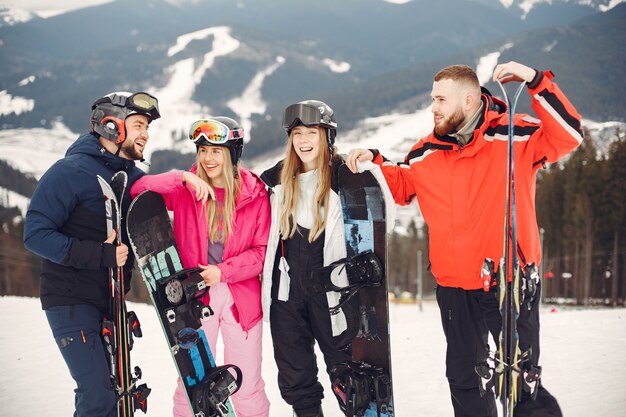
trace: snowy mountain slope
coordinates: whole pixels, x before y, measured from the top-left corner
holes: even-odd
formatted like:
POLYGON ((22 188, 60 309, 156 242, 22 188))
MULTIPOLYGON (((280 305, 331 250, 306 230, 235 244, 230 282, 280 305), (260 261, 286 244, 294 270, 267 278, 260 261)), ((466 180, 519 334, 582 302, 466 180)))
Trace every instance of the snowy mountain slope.
MULTIPOLYGON (((239 44, 226 26, 189 34, 189 38, 200 39, 210 35, 213 41, 207 48, 202 61, 196 62, 189 58, 183 58, 165 71, 169 76, 169 82, 159 90, 148 89, 160 98, 163 117, 150 125, 150 138, 145 155, 148 162, 153 152, 160 149, 176 149, 183 153, 192 153, 194 149, 185 137, 188 126, 199 116, 212 114, 212 109, 202 106, 193 100, 198 82, 218 57, 234 53, 239 44)), ((354 128, 347 131, 339 131, 337 143, 340 152, 346 153, 353 147, 379 148, 390 160, 400 161, 417 139, 431 131, 433 124, 429 103, 424 101, 417 110, 408 113, 397 111, 380 116, 366 118, 356 123, 354 128)), ((71 132, 62 122, 55 122, 53 128, 19 129, 0 130, 0 157, 21 171, 39 178, 55 161, 63 157, 66 149, 82 132, 71 132)), ((254 114, 265 115, 265 105, 261 93, 265 77, 285 62, 278 56, 276 62, 259 75, 245 90, 241 97, 235 98, 229 103, 247 129, 249 137, 254 137, 254 130, 250 128, 250 117, 254 114)), ((619 122, 602 123, 585 120, 584 124, 597 136, 604 138, 598 145, 599 149, 605 149, 612 137, 612 132, 618 127, 626 128, 626 124, 619 122)), ((487 53, 478 60, 476 70, 482 84, 487 82, 501 54, 500 50, 487 53)), ((256 158, 247 158, 244 153, 244 163, 258 173, 271 166, 279 159, 282 147, 256 158)), ((174 46, 173 55, 178 54, 187 40, 181 37, 181 43, 174 46)), ((0 112, 15 105, 11 103, 3 105, 0 100, 0 112)), ((266 114, 278 124, 280 114, 266 114)), ((147 166, 140 164, 141 169, 148 170, 147 166)))
MULTIPOLYGON (((229 35, 241 44, 236 51, 218 57, 197 82, 192 100, 202 107, 219 113, 236 112, 227 104, 242 96, 257 74, 273 66, 281 56, 285 61, 266 76, 260 91, 269 112, 277 111, 287 102, 311 95, 312 85, 318 98, 346 90, 355 85, 366 85, 371 78, 413 65, 424 63, 508 36, 517 35, 538 27, 530 18, 523 21, 499 2, 452 0, 425 5, 421 1, 393 4, 377 0, 335 2, 330 0, 320 0, 319 7, 307 11, 311 18, 301 23, 302 5, 286 0, 269 0, 264 2, 211 0, 175 1, 151 0, 146 8, 136 1, 123 5, 125 13, 120 15, 121 2, 115 1, 4 29, 0 35, 3 45, 0 49, 0 89, 9 95, 35 101, 34 108, 27 112, 0 115, 0 125, 7 128, 49 126, 52 121, 60 118, 73 131, 81 130, 85 123, 80 111, 96 97, 109 91, 141 88, 164 89, 169 81, 169 70, 185 58, 200 62, 212 43, 211 34, 202 39, 194 39, 177 54, 168 53, 179 37, 209 28, 230 27, 229 35), (104 39, 91 30, 92 21, 115 19, 121 29, 107 32, 104 39), (479 31, 461 23, 468 20, 486 22, 479 31), (27 86, 19 86, 20 80, 34 76, 35 80, 27 86), (440 25, 441 16, 445 16, 447 25, 440 25)), ((573 20, 596 13, 592 8, 587 8, 573 17, 561 10, 555 14, 546 9, 542 28, 573 24, 573 20)), ((250 113, 251 126, 269 128, 262 115, 250 113)), ((358 119, 342 108, 345 121, 352 124, 358 119)), ((393 96, 385 99, 385 112, 392 111, 393 96)), ((550 7, 556 8, 565 3, 554 0, 550 7)))
POLYGON ((19 209, 22 216, 25 216, 28 206, 30 202, 30 198, 20 195, 20 194, 0 186, 0 206, 7 207, 16 207, 19 209))
POLYGON ((42 128, 28 129, 10 129, 0 130, 0 157, 15 168, 25 173, 30 174, 38 178, 55 162, 64 156, 66 150, 69 146, 78 136, 61 123, 57 121, 51 129, 42 128))
POLYGON ((28 10, 21 8, 9 5, 4 5, 0 4, 0 28, 6 26, 12 26, 18 24, 24 23, 33 19, 39 18, 36 14, 28 10))

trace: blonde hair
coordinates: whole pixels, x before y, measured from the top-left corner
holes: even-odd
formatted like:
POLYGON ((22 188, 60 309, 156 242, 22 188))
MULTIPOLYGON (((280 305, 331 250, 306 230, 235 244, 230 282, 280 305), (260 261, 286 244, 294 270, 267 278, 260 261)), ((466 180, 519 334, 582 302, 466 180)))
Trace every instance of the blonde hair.
MULTIPOLYGON (((223 207, 220 207, 215 200, 209 199, 206 204, 206 217, 208 228, 208 236, 211 243, 219 242, 224 243, 232 232, 232 223, 235 207, 236 200, 239 194, 241 186, 241 182, 240 175, 235 179, 235 168, 232 163, 232 159, 229 149, 219 146, 224 157, 224 161, 222 174, 224 178, 225 186, 225 194, 223 207), (221 219, 222 234, 219 229, 221 219)), ((199 146, 196 158, 197 171, 197 175, 212 186, 214 186, 207 174, 204 166, 200 160, 200 148, 199 146)))
MULTIPOLYGON (((299 174, 304 172, 302 162, 296 153, 293 146, 293 129, 287 142, 280 178, 280 182, 283 186, 284 191, 281 209, 279 228, 282 238, 286 239, 292 237, 296 231, 295 211, 299 200, 300 194, 299 174)), ((332 169, 329 164, 330 158, 330 151, 327 145, 326 129, 318 127, 320 134, 320 149, 317 162, 317 187, 314 197, 314 222, 308 237, 308 241, 312 242, 320 236, 326 225, 326 216, 331 186, 332 169), (322 215, 322 207, 326 209, 322 215)))

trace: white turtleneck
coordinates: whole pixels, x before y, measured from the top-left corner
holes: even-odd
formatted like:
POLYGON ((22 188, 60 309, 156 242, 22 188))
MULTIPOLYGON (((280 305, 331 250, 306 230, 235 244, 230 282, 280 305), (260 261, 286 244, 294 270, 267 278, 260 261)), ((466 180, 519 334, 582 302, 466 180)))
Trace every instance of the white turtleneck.
POLYGON ((317 169, 300 174, 299 173, 300 196, 296 208, 296 215, 295 215, 297 224, 305 228, 310 229, 313 227, 316 210, 322 210, 322 208, 316 207, 314 205, 314 197, 317 187, 317 169))

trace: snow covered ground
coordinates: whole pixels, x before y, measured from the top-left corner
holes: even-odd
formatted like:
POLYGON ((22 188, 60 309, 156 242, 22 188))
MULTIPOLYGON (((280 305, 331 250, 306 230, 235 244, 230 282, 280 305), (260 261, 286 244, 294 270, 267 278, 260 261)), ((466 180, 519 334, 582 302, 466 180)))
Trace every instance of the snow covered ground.
MULTIPOLYGON (((542 361, 545 386, 559 399, 565 417, 618 417, 626 414, 626 385, 623 381, 626 364, 626 309, 581 310, 560 308, 554 313, 547 307, 542 310, 542 361)), ((36 415, 50 417, 70 416, 73 411, 73 384, 54 342, 37 298, 0 297, 0 317, 4 317, 0 329, 0 393, 1 415, 8 417, 28 417, 36 415)), ((422 312, 416 305, 392 305, 390 314, 392 332, 393 372, 397 417, 425 416, 452 416, 447 383, 444 376, 444 340, 436 304, 426 301, 422 312)), ((143 369, 143 380, 152 388, 147 416, 169 416, 172 404, 171 396, 175 385, 175 372, 152 306, 131 303, 129 307, 137 312, 142 324, 144 337, 136 341, 132 355, 133 363, 143 369)), ((276 373, 269 330, 266 325, 263 346, 263 373, 271 405, 270 416, 275 417, 291 417, 291 410, 280 397, 276 382, 276 373)), ((324 409, 326 417, 342 417, 331 392, 327 388, 324 409)), ((322 374, 323 385, 328 386, 328 378, 322 374)))

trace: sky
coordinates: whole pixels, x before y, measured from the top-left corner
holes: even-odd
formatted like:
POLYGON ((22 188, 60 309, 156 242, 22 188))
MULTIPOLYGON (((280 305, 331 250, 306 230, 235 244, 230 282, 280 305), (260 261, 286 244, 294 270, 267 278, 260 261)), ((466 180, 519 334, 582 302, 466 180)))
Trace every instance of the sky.
MULTIPOLYGON (((36 13, 42 17, 49 17, 72 10, 96 5, 113 1, 113 0, 38 0, 1 0, 0 4, 5 5, 12 5, 36 13)), ((382 0, 390 3, 399 4, 403 4, 413 0, 382 0)))
POLYGON ((114 0, 51 0, 1 0, 0 4, 6 5, 10 5, 36 13, 42 17, 49 17, 63 12, 110 2, 114 0))

